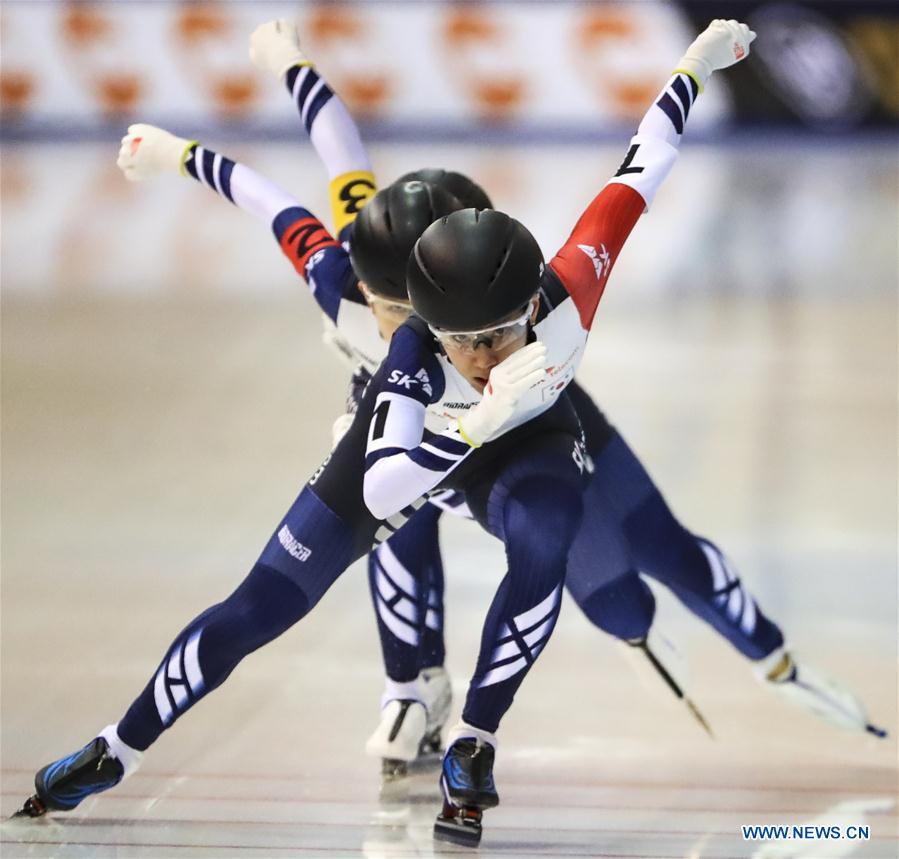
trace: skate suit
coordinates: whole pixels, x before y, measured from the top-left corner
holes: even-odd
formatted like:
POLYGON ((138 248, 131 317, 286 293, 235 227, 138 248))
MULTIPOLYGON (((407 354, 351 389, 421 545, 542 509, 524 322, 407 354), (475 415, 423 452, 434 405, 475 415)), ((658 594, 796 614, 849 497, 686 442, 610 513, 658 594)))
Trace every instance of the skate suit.
MULTIPOLYGON (((118 724, 109 726, 83 748, 42 768, 20 814, 35 817, 51 809, 72 809, 88 795, 111 788, 138 766, 141 753, 176 719, 223 682, 246 655, 275 638, 310 611, 349 564, 402 529, 436 491, 462 491, 475 520, 503 541, 508 565, 484 624, 479 656, 460 723, 451 730, 440 776, 445 805, 435 824, 435 836, 472 845, 480 840, 481 811, 498 803, 492 772, 496 728, 528 671, 549 640, 555 624, 567 565, 579 568, 592 541, 612 554, 602 527, 580 530, 584 502, 607 503, 614 512, 607 532, 615 541, 639 527, 653 527, 653 538, 680 541, 715 586, 696 598, 695 607, 730 636, 735 626, 747 640, 758 634, 761 616, 715 548, 681 530, 627 448, 589 401, 576 405, 593 430, 596 457, 591 470, 577 413, 567 390, 579 364, 599 300, 625 240, 675 160, 677 143, 701 78, 742 58, 754 34, 739 22, 716 20, 698 37, 681 61, 700 70, 675 73, 643 120, 619 171, 584 212, 564 246, 546 268, 540 263, 539 313, 528 337, 540 339, 548 363, 526 377, 530 389, 517 388, 503 424, 479 435, 480 447, 463 434, 459 415, 485 416, 488 405, 453 366, 427 327, 414 316, 393 335, 388 355, 366 387, 352 425, 291 506, 246 578, 229 597, 198 615, 176 637, 144 689, 118 724), (592 471, 623 482, 620 501, 583 491, 592 471)), ((144 129, 192 175, 245 208, 269 218, 286 253, 312 284, 317 266, 331 266, 349 282, 340 246, 312 215, 272 188, 268 194, 246 169, 193 145, 185 166, 183 141, 149 126, 132 126, 122 144, 119 165, 130 171, 144 129)), ((766 678, 786 696, 841 727, 885 735, 868 721, 861 702, 828 678, 776 650, 765 663, 766 678)), ((308 93, 303 118, 327 108, 315 83, 308 93)), ((398 606, 404 598, 387 580, 382 594, 398 606)), ((346 288, 326 299, 336 319, 346 288)), ((599 580, 580 591, 596 593, 605 583, 599 580)), ((656 559, 651 548, 642 556, 649 565, 656 559)))
MULTIPOLYGON (((711 542, 692 534, 676 520, 654 483, 628 445, 583 389, 573 381, 568 389, 583 427, 592 474, 585 500, 585 520, 572 552, 567 585, 572 596, 593 624, 622 639, 645 638, 654 618, 655 599, 637 572, 642 572, 670 587, 686 606, 713 626, 749 659, 760 660, 784 643, 781 632, 761 611, 720 550, 711 542)), ((452 496, 426 506, 390 542, 369 555, 369 579, 388 677, 396 681, 412 681, 423 667, 443 664, 443 570, 438 540, 440 509, 459 510, 461 498, 452 496), (385 588, 403 594, 400 600, 385 599, 385 588)), ((336 222, 348 224, 341 235, 345 248, 351 240, 351 223, 342 201, 357 199, 359 178, 374 184, 356 127, 338 99, 311 68, 295 66, 286 76, 286 86, 332 180, 332 202, 336 222), (317 89, 314 104, 339 104, 319 114, 307 95, 317 89)), ((358 361, 352 409, 372 368, 372 358, 387 351, 361 298, 346 256, 328 251, 319 274, 313 274, 314 264, 302 270, 329 319, 334 319, 341 350, 358 361)), ((667 139, 676 144, 696 95, 695 83, 684 74, 672 77, 645 121, 657 127, 668 122, 667 139)), ((624 175, 638 175, 639 167, 627 161, 624 175)))
MULTIPOLYGON (((478 662, 462 715, 466 722, 492 733, 511 703, 514 693, 550 636, 557 617, 568 554, 580 526, 585 457, 578 419, 564 390, 577 370, 600 297, 622 245, 676 159, 676 148, 662 136, 639 132, 632 142, 628 166, 607 184, 580 218, 567 242, 543 272, 540 313, 532 331, 547 347, 547 371, 543 381, 524 395, 510 420, 481 448, 469 447, 453 422, 480 401, 480 394, 456 371, 425 327, 413 318, 394 335, 387 358, 368 385, 353 425, 286 514, 250 574, 229 598, 200 615, 179 635, 147 687, 118 726, 121 740, 141 750, 197 700, 222 682, 245 655, 280 634, 310 610, 344 569, 378 542, 389 539, 419 508, 429 491, 446 488, 463 491, 475 520, 505 542, 508 568, 486 619, 478 662), (438 433, 425 428, 426 414, 447 427, 438 433)), ((252 196, 256 207, 269 206, 270 221, 282 247, 322 296, 321 279, 327 271, 329 283, 348 283, 351 277, 347 253, 309 212, 253 185, 253 195, 241 187, 243 169, 214 156, 198 158, 196 148, 186 168, 211 161, 213 173, 205 178, 214 188, 222 185, 221 170, 230 172, 226 193, 236 201, 252 196)))

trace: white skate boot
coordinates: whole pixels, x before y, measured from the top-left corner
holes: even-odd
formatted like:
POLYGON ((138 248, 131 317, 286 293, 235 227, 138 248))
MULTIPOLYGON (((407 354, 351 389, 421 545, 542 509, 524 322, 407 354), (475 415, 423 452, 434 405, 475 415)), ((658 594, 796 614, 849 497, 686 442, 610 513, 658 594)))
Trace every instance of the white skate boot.
POLYGON ((798 661, 791 652, 781 647, 758 663, 755 670, 760 680, 786 700, 811 712, 826 722, 846 730, 868 732, 880 738, 886 737, 886 731, 870 723, 864 706, 852 692, 824 673, 798 661))
POLYGON ((441 755, 442 751, 441 732, 449 717, 452 698, 451 682, 447 670, 439 665, 421 670, 418 681, 427 710, 427 722, 425 735, 422 739, 419 750, 419 756, 441 755))
POLYGON ((418 757, 420 746, 427 732, 427 708, 418 679, 407 683, 398 683, 388 678, 381 701, 381 717, 377 727, 366 743, 366 754, 382 759, 382 779, 389 781, 404 777, 408 771, 408 765, 418 757))

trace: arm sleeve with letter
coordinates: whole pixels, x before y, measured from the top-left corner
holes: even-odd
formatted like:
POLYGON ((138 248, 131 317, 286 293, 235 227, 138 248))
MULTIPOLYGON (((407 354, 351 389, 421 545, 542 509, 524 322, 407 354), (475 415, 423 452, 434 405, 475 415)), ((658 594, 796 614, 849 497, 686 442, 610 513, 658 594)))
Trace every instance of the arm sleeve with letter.
POLYGON ((131 124, 121 142, 117 164, 129 181, 141 182, 163 174, 177 174, 191 178, 270 226, 282 250, 299 274, 305 278, 322 310, 334 321, 343 295, 358 294, 357 281, 351 267, 348 254, 313 214, 303 207, 288 193, 250 168, 193 141, 176 136, 161 128, 143 123, 131 124))
POLYGON ((336 320, 341 300, 346 290, 356 283, 347 253, 316 217, 287 192, 252 169, 196 143, 191 143, 183 163, 183 172, 252 215, 269 224, 282 251, 296 270, 307 282, 319 306, 332 320, 336 320))
POLYGON ((375 518, 384 519, 403 510, 435 487, 471 454, 473 448, 462 439, 457 428, 425 436, 425 413, 428 405, 442 396, 443 376, 435 357, 424 345, 420 334, 407 323, 394 334, 388 356, 372 383, 378 388, 367 440, 363 493, 365 504, 375 518))
POLYGON ((733 21, 716 20, 691 44, 675 71, 643 118, 618 170, 581 216, 568 239, 550 263, 576 305, 584 329, 589 330, 610 273, 627 238, 643 212, 649 209, 658 190, 677 158, 679 143, 692 107, 712 71, 732 65, 748 55, 750 43, 755 36, 746 25, 733 21))
POLYGON ((376 192, 375 178, 357 127, 345 105, 310 62, 288 68, 285 83, 311 141, 329 176, 329 193, 335 234, 342 237, 361 209, 376 192))

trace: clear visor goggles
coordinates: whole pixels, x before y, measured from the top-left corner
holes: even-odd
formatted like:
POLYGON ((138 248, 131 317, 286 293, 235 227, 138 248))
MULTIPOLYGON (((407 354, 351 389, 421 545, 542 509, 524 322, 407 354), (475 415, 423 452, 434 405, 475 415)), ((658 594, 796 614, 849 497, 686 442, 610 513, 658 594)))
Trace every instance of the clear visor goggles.
POLYGON ((461 352, 474 354, 482 344, 492 350, 498 351, 527 335, 528 326, 535 307, 536 298, 530 301, 519 316, 487 328, 470 331, 447 331, 428 326, 431 331, 441 343, 461 352))
POLYGON ((367 303, 371 306, 377 306, 381 312, 391 317, 400 321, 405 321, 412 312, 412 307, 411 302, 404 301, 395 298, 382 296, 372 292, 368 287, 363 286, 362 291, 367 303))

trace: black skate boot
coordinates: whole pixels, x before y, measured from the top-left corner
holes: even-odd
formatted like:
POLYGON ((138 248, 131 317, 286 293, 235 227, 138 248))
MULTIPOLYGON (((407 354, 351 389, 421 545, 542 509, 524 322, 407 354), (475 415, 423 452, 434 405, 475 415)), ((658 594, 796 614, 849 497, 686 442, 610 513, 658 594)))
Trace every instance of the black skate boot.
POLYGON ((435 822, 434 839, 450 842, 464 846, 476 847, 480 842, 482 831, 482 811, 500 804, 493 777, 494 748, 491 744, 467 737, 458 739, 450 745, 444 756, 440 781, 444 796, 443 810, 435 822))
POLYGON ((35 794, 27 800, 16 816, 40 817, 50 810, 65 811, 73 809, 83 800, 92 794, 106 790, 118 784, 124 776, 123 766, 115 757, 110 756, 108 742, 102 737, 96 737, 83 748, 39 770, 35 777, 35 794))

